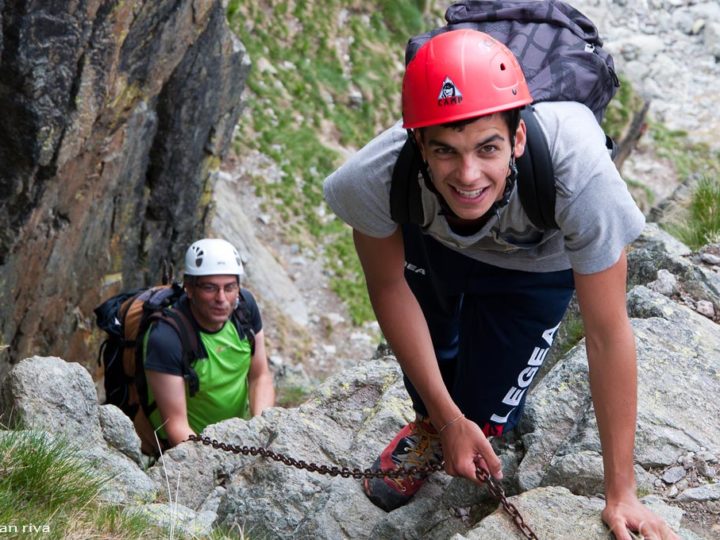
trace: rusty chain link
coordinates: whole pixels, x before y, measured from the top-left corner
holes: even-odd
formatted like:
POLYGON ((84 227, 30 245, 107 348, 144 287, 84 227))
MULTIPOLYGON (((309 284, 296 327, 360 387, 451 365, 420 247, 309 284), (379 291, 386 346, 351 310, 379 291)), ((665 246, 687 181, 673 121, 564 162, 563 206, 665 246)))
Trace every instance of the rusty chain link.
MULTIPOLYGON (((295 468, 334 477, 353 478, 357 479, 370 478, 400 478, 410 476, 426 476, 434 472, 443 471, 443 463, 432 463, 427 466, 421 467, 416 466, 388 471, 373 471, 368 468, 364 469, 322 465, 310 463, 287 456, 264 447, 244 446, 229 444, 205 437, 190 435, 188 440, 201 443, 207 446, 236 454, 259 456, 273 460, 295 468)), ((480 467, 476 467, 476 477, 487 486, 488 490, 493 497, 497 499, 527 540, 539 540, 535 533, 525 522, 519 511, 512 503, 508 501, 501 483, 490 475, 486 470, 480 467)))
POLYGON ((517 507, 508 501, 503 488, 499 481, 489 475, 487 471, 480 467, 476 467, 476 477, 482 482, 484 482, 492 496, 496 498, 501 504, 506 512, 513 520, 518 529, 522 532, 525 537, 530 540, 539 540, 537 536, 531 528, 525 522, 517 507))

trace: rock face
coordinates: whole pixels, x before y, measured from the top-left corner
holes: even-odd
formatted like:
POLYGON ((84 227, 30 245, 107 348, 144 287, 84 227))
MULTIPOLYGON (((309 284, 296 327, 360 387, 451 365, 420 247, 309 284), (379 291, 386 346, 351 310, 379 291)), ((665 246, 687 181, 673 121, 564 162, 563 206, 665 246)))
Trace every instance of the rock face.
POLYGON ((108 0, 83 0, 76 2, 0 2, 0 53, 2 57, 0 76, 0 206, 0 295, 7 300, 0 305, 0 333, 4 372, 8 363, 39 352, 90 364, 97 348, 88 341, 93 322, 92 310, 109 292, 157 281, 161 256, 177 263, 193 237, 205 229, 215 172, 229 143, 241 109, 240 96, 250 64, 242 46, 228 30, 221 1, 168 0, 115 3, 108 0))
MULTIPOLYGON (((242 448, 250 455, 231 453, 189 441, 172 449, 145 473, 137 464, 137 440, 116 410, 99 408, 86 369, 56 358, 31 358, 16 365, 1 391, 0 410, 6 419, 11 414, 33 428, 77 439, 83 450, 116 476, 106 498, 161 523, 177 522, 190 534, 206 534, 212 527, 237 528, 256 538, 362 539, 367 538, 445 539, 518 538, 513 523, 483 487, 437 472, 408 505, 386 514, 365 498, 359 479, 316 474, 251 454, 247 447, 263 447, 307 463, 363 469, 369 466, 385 445, 413 415, 397 363, 391 355, 361 363, 326 380, 303 405, 292 409, 274 408, 249 421, 232 419, 208 427, 202 435, 242 448), (166 492, 173 485, 168 504, 152 499, 153 494, 166 492)), ((718 516, 720 451, 720 406, 715 398, 720 392, 720 326, 695 309, 698 295, 715 305, 720 296, 709 284, 718 275, 717 265, 710 266, 651 224, 632 248, 630 259, 634 285, 627 298, 638 351, 639 407, 635 457, 638 483, 643 502, 665 518, 684 540, 717 538, 720 527, 718 516), (649 288, 663 271, 676 276, 678 287, 664 295, 649 288)), ((587 360, 582 342, 559 359, 530 392, 524 418, 516 433, 492 442, 503 462, 505 491, 539 538, 606 540, 610 532, 602 522, 602 458, 587 380, 587 360)))
MULTIPOLYGON (((650 115, 673 129, 682 129, 694 142, 703 142, 717 150, 720 144, 716 135, 720 121, 713 104, 717 102, 716 81, 720 75, 720 5, 713 0, 575 0, 567 2, 591 18, 598 28, 607 49, 612 54, 619 72, 630 80, 643 97, 651 102, 650 115), (688 58, 692 63, 693 69, 687 69, 688 58)), ((642 176, 642 171, 633 169, 631 177, 642 176)))
MULTIPOLYGON (((638 417, 636 458, 639 488, 652 491, 657 476, 648 471, 662 471, 675 465, 687 454, 713 460, 720 456, 720 422, 707 421, 715 414, 716 405, 708 398, 720 392, 720 332, 718 326, 705 317, 639 285, 629 294, 629 309, 633 322, 639 361, 638 417)), ((603 492, 602 463, 599 440, 587 382, 587 361, 583 345, 579 346, 549 373, 535 392, 526 412, 523 439, 527 451, 518 471, 520 485, 523 491, 542 485, 564 485, 576 493, 590 496, 603 492)))

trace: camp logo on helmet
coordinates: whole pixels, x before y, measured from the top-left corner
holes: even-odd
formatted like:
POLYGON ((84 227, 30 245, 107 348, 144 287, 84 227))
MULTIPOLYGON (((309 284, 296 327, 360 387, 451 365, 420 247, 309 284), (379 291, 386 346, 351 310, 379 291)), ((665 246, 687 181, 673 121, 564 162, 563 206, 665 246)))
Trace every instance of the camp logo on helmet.
POLYGON ((447 75, 443 81, 438 98, 438 106, 444 106, 462 103, 463 95, 450 78, 447 75))

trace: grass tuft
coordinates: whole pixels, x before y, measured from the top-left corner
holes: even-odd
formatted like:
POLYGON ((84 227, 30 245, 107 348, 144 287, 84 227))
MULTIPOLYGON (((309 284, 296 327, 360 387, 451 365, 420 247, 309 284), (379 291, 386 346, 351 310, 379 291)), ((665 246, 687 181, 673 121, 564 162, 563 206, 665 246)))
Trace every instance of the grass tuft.
POLYGON ((672 130, 661 124, 652 122, 650 126, 650 134, 661 157, 668 159, 673 163, 681 182, 685 182, 693 186, 691 194, 687 202, 679 201, 684 208, 668 223, 661 223, 661 226, 695 251, 704 245, 720 241, 720 152, 711 150, 706 144, 690 142, 686 131, 672 130))
POLYGON ((95 463, 82 455, 81 450, 65 439, 39 431, 20 430, 16 431, 0 431, 0 538, 78 540, 99 539, 136 540, 150 538, 168 538, 167 531, 155 527, 141 517, 124 514, 122 506, 109 506, 100 501, 98 495, 110 478, 107 474, 99 473, 95 463))
POLYGON ((78 454, 78 450, 62 439, 57 439, 41 432, 27 431, 4 432, 0 438, 0 523, 17 523, 23 521, 49 524, 52 520, 56 525, 62 523, 58 518, 67 507, 81 509, 93 502, 107 478, 98 475, 94 470, 94 464, 78 454))
POLYGON ((282 386, 278 388, 278 394, 276 404, 278 406, 286 408, 296 407, 307 401, 308 397, 310 393, 310 389, 300 385, 289 385, 287 386, 282 386))
POLYGON ((698 182, 691 196, 689 207, 685 219, 666 225, 668 231, 692 249, 697 250, 706 244, 720 242, 720 178, 702 177, 698 182))

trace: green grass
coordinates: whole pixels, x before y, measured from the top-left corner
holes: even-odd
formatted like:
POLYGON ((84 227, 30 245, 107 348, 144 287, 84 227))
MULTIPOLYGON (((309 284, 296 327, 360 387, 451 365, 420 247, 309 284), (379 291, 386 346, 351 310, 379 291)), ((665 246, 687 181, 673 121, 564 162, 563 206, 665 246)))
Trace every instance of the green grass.
POLYGON ((634 89, 630 81, 625 76, 619 76, 620 82, 620 87, 606 109, 602 124, 603 130, 616 141, 620 141, 626 129, 632 120, 636 112, 642 109, 644 101, 634 89))
POLYGON ((14 524, 22 529, 22 525, 48 526, 52 538, 63 538, 71 521, 70 517, 82 512, 93 502, 106 479, 97 476, 93 471, 93 464, 83 459, 65 442, 51 439, 40 433, 26 431, 4 432, 0 442, 0 524, 14 524))
POLYGON ((353 244, 350 229, 338 220, 325 205, 322 194, 322 181, 341 164, 344 157, 334 145, 336 141, 352 153, 400 117, 400 96, 405 44, 408 38, 435 25, 425 18, 437 17, 424 15, 427 1, 396 2, 388 0, 375 0, 358 7, 339 0, 310 1, 301 0, 291 3, 233 1, 228 3, 227 14, 230 25, 245 46, 253 65, 245 95, 246 113, 233 146, 238 156, 254 149, 272 158, 282 170, 282 179, 273 185, 259 174, 254 180, 255 190, 282 218, 284 239, 309 250, 324 244, 327 267, 332 275, 331 286, 348 307, 353 322, 359 325, 374 318, 353 244))
POLYGON ((665 225, 668 231, 692 249, 697 250, 706 244, 720 241, 720 178, 702 177, 693 191, 687 214, 686 219, 665 225))
POLYGON ((87 536, 78 536, 78 538, 107 538, 129 540, 139 540, 149 538, 170 538, 169 532, 151 525, 143 516, 125 513, 123 507, 117 506, 101 506, 93 510, 93 519, 82 527, 82 532, 87 533, 87 536))
POLYGON ((716 178, 720 176, 720 152, 711 150, 706 144, 689 142, 687 133, 681 130, 672 130, 657 122, 649 122, 649 134, 652 138, 659 155, 670 160, 675 167, 679 176, 682 181, 695 177, 704 176, 716 178))
MULTIPOLYGON (((705 144, 691 142, 687 133, 681 130, 673 130, 661 123, 649 120, 647 136, 652 139, 654 147, 660 157, 668 160, 674 168, 680 182, 687 182, 694 186, 688 207, 669 223, 661 223, 661 226, 691 248, 696 250, 708 243, 720 240, 720 152, 712 150, 705 144)), ((625 127, 632 119, 633 113, 642 106, 642 100, 634 91, 628 80, 621 76, 621 85, 615 97, 608 107, 602 124, 606 132, 617 140, 621 138, 625 127)), ((653 204, 653 195, 649 188, 631 180, 627 180, 628 186, 635 189, 644 191, 648 204, 653 204)))
POLYGON ((310 393, 310 389, 299 385, 291 385, 289 386, 283 386, 278 388, 278 392, 276 400, 276 405, 281 407, 288 408, 299 406, 306 401, 310 393))
POLYGON ((133 540, 152 538, 169 538, 167 531, 152 526, 144 518, 124 514, 122 507, 104 505, 98 499, 98 494, 110 477, 98 473, 94 463, 79 454, 79 450, 64 439, 52 437, 40 431, 0 431, 0 538, 85 539, 95 538, 133 540))
POLYGON ((651 122, 649 132, 654 141, 658 154, 672 163, 681 182, 688 182, 692 187, 692 194, 686 208, 669 223, 661 223, 661 226, 692 249, 698 249, 707 243, 720 241, 720 152, 711 150, 706 144, 690 142, 686 132, 679 130, 671 130, 662 124, 651 122))

